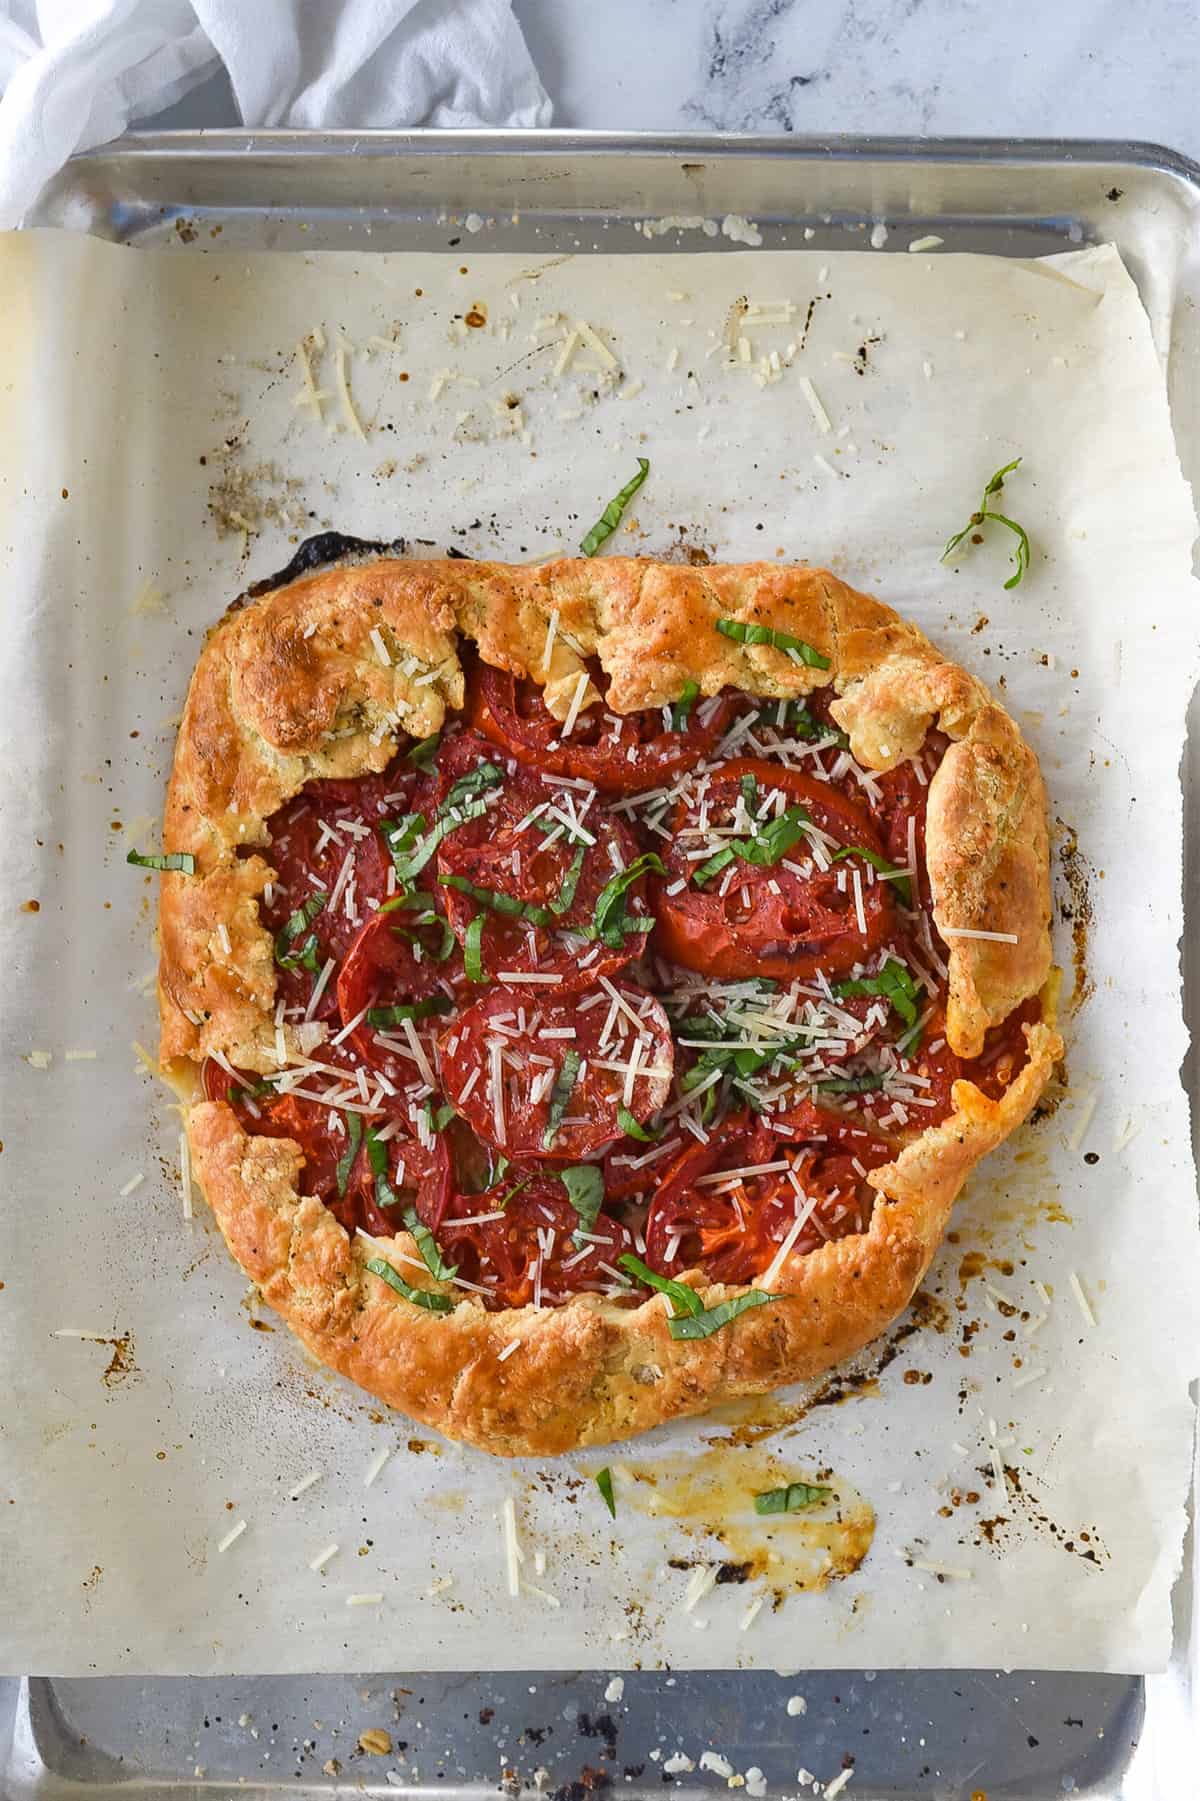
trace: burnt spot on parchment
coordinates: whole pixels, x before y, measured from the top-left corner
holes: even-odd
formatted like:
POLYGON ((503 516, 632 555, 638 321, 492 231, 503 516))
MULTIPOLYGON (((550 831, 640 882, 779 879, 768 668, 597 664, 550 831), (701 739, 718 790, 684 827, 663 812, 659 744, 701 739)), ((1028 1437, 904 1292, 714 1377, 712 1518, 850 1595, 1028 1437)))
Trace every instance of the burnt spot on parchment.
POLYGON ((1071 928, 1074 986, 1067 1005, 1074 1013, 1091 997, 1095 985, 1088 966, 1090 936, 1094 920, 1093 886, 1096 878, 1095 870, 1080 848, 1076 830, 1057 818, 1060 837, 1058 847, 1058 875, 1055 886, 1055 897, 1059 916, 1071 928))

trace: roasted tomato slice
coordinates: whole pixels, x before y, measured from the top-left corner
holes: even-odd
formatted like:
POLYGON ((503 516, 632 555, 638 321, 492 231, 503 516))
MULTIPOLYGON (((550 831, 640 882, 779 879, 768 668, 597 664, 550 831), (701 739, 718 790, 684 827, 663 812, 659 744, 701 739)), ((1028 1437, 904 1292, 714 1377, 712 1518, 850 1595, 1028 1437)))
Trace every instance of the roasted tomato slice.
POLYGON ((613 1289, 619 1281, 617 1259, 634 1247, 626 1226, 602 1212, 593 1223, 584 1228, 557 1174, 513 1165, 498 1184, 480 1194, 455 1194, 438 1227, 438 1241, 447 1259, 457 1264, 461 1276, 492 1294, 499 1305, 522 1307, 537 1299, 548 1305, 566 1300, 574 1293, 613 1289), (586 1238, 575 1238, 579 1231, 586 1230, 586 1238))
MULTIPOLYGON (((940 1006, 927 1023, 920 1046, 909 1065, 929 1085, 922 1089, 922 1100, 935 1102, 934 1107, 922 1106, 910 1112, 908 1125, 924 1128, 939 1123, 952 1112, 952 1084, 960 1078, 974 1082, 992 1101, 1000 1098, 1028 1061, 1028 1047, 1023 1028, 1041 1020, 1041 1000, 1035 996, 1022 1003, 1001 1025, 988 1030, 981 1056, 968 1062, 956 1056, 945 1039, 945 1010, 940 1006)), ((874 1097, 863 1097, 869 1105, 874 1097)))
POLYGON ((751 705, 744 696, 726 694, 693 703, 683 730, 665 728, 663 709, 644 710, 620 717, 598 704, 579 714, 568 737, 545 705, 539 685, 478 663, 470 683, 467 705, 472 724, 519 761, 538 770, 584 780, 611 794, 633 794, 673 781, 711 755, 737 716, 751 705))
POLYGON ((672 839, 664 854, 669 874, 656 885, 657 947, 665 958, 717 978, 773 977, 780 980, 809 979, 820 969, 833 976, 845 973, 888 938, 895 924, 895 906, 888 883, 861 881, 865 934, 859 927, 849 860, 819 870, 803 840, 776 862, 757 866, 739 856, 699 888, 693 880, 699 864, 684 854, 704 843, 708 827, 725 825, 734 819, 737 800, 752 780, 760 805, 772 791, 783 793, 787 806, 803 806, 812 822, 840 846, 861 846, 883 856, 878 832, 867 809, 830 783, 758 758, 723 763, 699 799, 684 801, 676 812, 672 839), (683 878, 688 885, 674 894, 670 890, 683 878))
POLYGON ((622 1105, 643 1125, 667 1100, 673 1066, 673 1045, 669 1022, 658 1000, 638 989, 621 986, 616 1000, 602 987, 561 999, 550 991, 496 987, 469 1008, 438 1039, 443 1090, 480 1138, 511 1156, 572 1161, 592 1155, 624 1135, 617 1112, 622 1105))
MULTIPOLYGON (((617 872, 632 865, 640 852, 635 836, 626 823, 594 805, 578 816, 578 794, 555 789, 522 774, 509 779, 485 816, 468 822, 444 839, 438 854, 439 885, 451 925, 462 942, 476 914, 484 916, 479 951, 484 971, 494 976, 508 970, 559 975, 559 993, 586 986, 615 973, 643 953, 648 935, 631 930, 614 946, 598 941, 580 950, 579 938, 565 943, 561 934, 591 927, 599 896, 617 872), (440 883, 443 876, 533 910, 534 916, 504 913, 460 888, 440 883)), ((623 915, 649 921, 646 876, 641 876, 624 892, 623 915)))
POLYGON ((894 1157, 894 1147, 856 1121, 806 1103, 772 1125, 729 1131, 715 1138, 712 1147, 695 1146, 668 1174, 652 1202, 646 1225, 647 1262, 665 1274, 701 1266, 714 1282, 751 1283, 766 1270, 798 1217, 806 1221, 792 1244, 796 1254, 806 1254, 823 1242, 867 1229, 874 1200, 864 1173, 894 1157))
POLYGON ((343 1028, 358 1020, 346 1041, 362 1059, 395 1080, 398 1071, 406 1082, 412 1079, 411 1064, 380 1044, 377 1033, 404 1034, 400 1017, 373 1020, 362 1015, 390 1008, 411 1007, 420 1030, 424 1019, 453 1009, 456 991, 465 980, 460 951, 434 897, 419 890, 402 904, 388 903, 366 921, 352 943, 338 973, 336 995, 343 1028))

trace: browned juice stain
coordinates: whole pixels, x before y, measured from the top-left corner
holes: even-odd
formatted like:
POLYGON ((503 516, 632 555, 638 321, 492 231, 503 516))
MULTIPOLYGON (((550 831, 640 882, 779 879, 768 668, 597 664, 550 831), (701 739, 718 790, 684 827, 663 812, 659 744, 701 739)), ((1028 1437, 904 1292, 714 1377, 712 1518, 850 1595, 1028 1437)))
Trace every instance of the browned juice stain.
POLYGON ((693 1454, 681 1453, 626 1467, 621 1499, 651 1518, 669 1521, 688 1541, 670 1561, 684 1565, 718 1561, 710 1541, 720 1547, 718 1583, 765 1580, 779 1603, 790 1593, 818 1590, 858 1569, 869 1552, 875 1528, 875 1513, 869 1502, 847 1481, 822 1468, 816 1471, 764 1449, 727 1443, 693 1454), (830 1489, 830 1498, 794 1513, 765 1515, 755 1513, 754 1496, 801 1480, 830 1489))
POLYGON ((1057 904, 1060 916, 1071 927, 1074 986, 1068 1005, 1070 1011, 1077 1011, 1093 993, 1095 984, 1089 970, 1088 959, 1091 929, 1094 921, 1094 908, 1091 889, 1096 876, 1093 867, 1080 849, 1076 830, 1058 818, 1060 880, 1058 884, 1057 904))

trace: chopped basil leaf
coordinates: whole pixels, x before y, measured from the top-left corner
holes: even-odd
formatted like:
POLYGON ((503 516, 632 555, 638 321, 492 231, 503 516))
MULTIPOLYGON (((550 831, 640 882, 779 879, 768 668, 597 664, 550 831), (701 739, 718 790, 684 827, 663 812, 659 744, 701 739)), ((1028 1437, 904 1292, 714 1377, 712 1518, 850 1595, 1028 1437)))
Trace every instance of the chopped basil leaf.
POLYGON ((593 1227, 603 1205, 604 1191, 602 1174, 595 1165, 582 1165, 560 1171, 559 1175, 583 1228, 589 1231, 593 1227))
POLYGON ((274 954, 276 963, 285 970, 294 971, 302 967, 314 973, 318 970, 318 944, 315 933, 309 933, 302 943, 294 949, 289 948, 311 925, 327 904, 328 896, 324 893, 313 893, 288 919, 274 939, 274 954))
POLYGON ((490 979, 484 967, 482 959, 482 934, 486 920, 485 913, 476 913, 468 924, 463 943, 464 967, 469 980, 478 984, 486 983, 490 979))
POLYGON ((513 1198, 525 1188, 532 1180, 532 1175, 528 1175, 519 1181, 502 1197, 495 1202, 494 1210, 504 1211, 513 1198))
POLYGON ((411 922, 412 929, 398 924, 391 929, 398 935, 420 946, 421 950, 438 962, 444 961, 452 954, 457 941, 445 918, 433 908, 427 895, 418 891, 409 891, 395 895, 381 904, 379 911, 388 912, 404 909, 421 908, 411 922), (437 927, 440 941, 432 948, 419 938, 419 930, 425 927, 437 927))
POLYGON ((615 874, 606 884, 597 899, 593 915, 592 932, 611 948, 621 949, 626 933, 652 929, 653 919, 643 926, 642 921, 631 917, 624 911, 624 897, 631 886, 644 874, 652 871, 660 875, 666 875, 665 867, 658 855, 652 852, 640 855, 625 869, 615 874))
POLYGON ((581 542, 580 551, 586 557, 591 557, 619 526, 626 506, 640 488, 649 473, 650 465, 647 459, 638 457, 638 472, 613 498, 605 508, 600 518, 587 533, 581 542))
POLYGON ((985 486, 979 507, 971 516, 966 526, 949 538, 942 553, 942 561, 988 520, 993 520, 1010 530, 1016 536, 1017 542, 1013 553, 1014 573, 1003 585, 1006 590, 1011 590, 1019 584, 1030 565, 1031 553, 1030 541, 1024 528, 1011 518, 989 507, 988 500, 1002 490, 1005 478, 1019 467, 1023 458, 1018 457, 995 472, 985 486))
POLYGON ((488 810, 484 800, 469 800, 451 813, 439 810, 439 816, 431 830, 422 837, 425 825, 424 815, 406 815, 399 823, 383 822, 379 827, 392 857, 398 883, 407 888, 428 863, 443 840, 457 828, 483 815, 488 810))
POLYGON ((744 773, 740 779, 740 790, 744 807, 748 815, 753 818, 757 812, 758 802, 758 795, 757 782, 753 773, 744 773))
POLYGON ((195 874, 195 856, 191 853, 174 852, 163 854, 143 854, 131 849, 126 856, 127 864, 158 871, 173 871, 191 875, 195 874))
POLYGON ((704 1313, 703 1302, 698 1294, 689 1286, 659 1274, 633 1253, 625 1253, 617 1259, 617 1266, 633 1275, 644 1285, 668 1296, 676 1310, 676 1318, 684 1315, 698 1317, 704 1313))
POLYGON ((760 1515, 769 1515, 796 1512, 828 1500, 833 1492, 829 1487, 796 1482, 754 1496, 755 1512, 760 1515))
POLYGON ((435 1135, 442 1133, 451 1121, 458 1116, 456 1110, 451 1104, 445 1104, 435 1110, 431 1101, 426 1100, 422 1110, 425 1123, 430 1133, 435 1135))
POLYGON ((850 979, 833 984, 832 992, 835 998, 848 998, 857 996, 878 995, 887 999, 906 1027, 912 1028, 917 1022, 921 987, 914 982, 906 964, 889 960, 874 977, 850 979))
POLYGON ((469 801, 503 783, 505 778, 503 770, 493 763, 484 762, 454 783, 437 810, 437 817, 441 820, 457 812, 469 801))
POLYGON ((884 1084, 884 1075, 880 1072, 867 1072, 854 1076, 824 1080, 814 1084, 817 1091, 838 1095, 855 1095, 880 1090, 884 1084))
POLYGON ((831 741, 842 749, 849 749, 850 742, 848 734, 831 724, 823 723, 813 716, 803 701, 783 702, 782 722, 778 703, 760 708, 759 715, 760 722, 779 731, 789 731, 808 742, 831 741))
POLYGON ((429 770, 440 745, 441 733, 437 732, 426 738, 414 743, 405 755, 405 761, 424 771, 429 770))
POLYGON ((411 1285, 389 1264, 382 1259, 373 1258, 368 1260, 365 1267, 408 1301, 431 1312, 447 1313, 453 1310, 454 1303, 450 1296, 411 1285))
POLYGON ((550 904, 550 911, 556 916, 560 916, 570 908, 574 900, 583 866, 586 846, 581 845, 576 849, 571 863, 564 877, 558 896, 550 904))
POLYGON ((358 1113, 347 1113, 342 1115, 345 1125, 348 1139, 347 1148, 337 1163, 336 1172, 337 1191, 340 1198, 345 1198, 347 1186, 362 1141, 362 1122, 358 1113))
POLYGON ((670 1335, 677 1340, 696 1340, 709 1337, 747 1310, 776 1302, 780 1297, 764 1291, 751 1289, 712 1308, 703 1310, 689 1317, 672 1319, 668 1323, 670 1335))
POLYGON ((691 680, 685 680, 679 699, 670 707, 670 726, 673 731, 682 732, 687 729, 692 709, 700 693, 699 685, 691 680))
POLYGON ((467 895, 489 910, 508 916, 524 918, 539 926, 551 926, 555 919, 548 909, 521 901, 512 896, 476 886, 463 877, 443 874, 438 879, 441 885, 451 887, 467 895))
POLYGON ((551 1148, 564 1116, 578 1077, 582 1059, 577 1051, 572 1049, 567 1051, 552 1088, 548 1122, 543 1135, 543 1148, 547 1150, 551 1148))
POLYGON ((436 1279, 448 1281, 457 1273, 458 1266, 446 1263, 432 1231, 422 1221, 413 1206, 407 1206, 403 1214, 404 1222, 426 1267, 436 1279))
POLYGON ((365 1022, 374 1027, 387 1027, 436 1015, 443 1015, 453 1010, 454 1003, 451 997, 439 993, 422 1000, 368 1009, 365 1022))
POLYGON ((784 652, 795 652, 808 667, 825 670, 831 667, 831 661, 806 641, 790 634, 757 624, 725 618, 716 621, 716 630, 733 641, 753 645, 767 645, 784 652))
POLYGON ((771 866, 780 861, 804 835, 804 827, 809 821, 808 811, 802 806, 797 805, 786 809, 784 813, 757 828, 753 838, 735 839, 692 872, 692 881, 700 886, 727 867, 737 857, 757 867, 771 866))
POLYGON ((912 891, 910 877, 901 874, 889 860, 871 849, 861 846, 846 846, 835 852, 831 858, 831 862, 854 856, 859 856, 885 877, 894 878, 894 887, 905 907, 912 908, 912 891))
POLYGON ((369 1125, 366 1130, 366 1144, 368 1159, 375 1181, 375 1202, 382 1210, 397 1204, 398 1199, 387 1175, 387 1142, 380 1139, 369 1125))
POLYGON ((612 1473, 610 1468, 606 1466, 596 1474, 595 1481, 601 1495, 613 1519, 617 1518, 612 1473))
POLYGON ((645 1144, 655 1144, 661 1136, 661 1132, 655 1133, 646 1130, 629 1110, 622 1103, 617 1110, 617 1122, 622 1132, 628 1137, 645 1144))

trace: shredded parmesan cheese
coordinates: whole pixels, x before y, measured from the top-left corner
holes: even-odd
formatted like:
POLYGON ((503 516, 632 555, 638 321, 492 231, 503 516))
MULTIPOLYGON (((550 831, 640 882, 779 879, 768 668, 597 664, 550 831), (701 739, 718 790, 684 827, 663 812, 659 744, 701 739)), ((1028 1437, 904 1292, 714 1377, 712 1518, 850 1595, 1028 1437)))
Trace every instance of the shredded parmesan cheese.
POLYGON ((218 1554, 222 1554, 229 1549, 232 1545, 247 1529, 247 1523, 245 1519, 240 1519, 225 1535, 217 1544, 216 1549, 218 1554))

